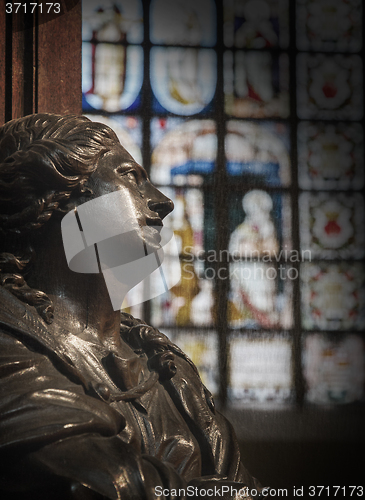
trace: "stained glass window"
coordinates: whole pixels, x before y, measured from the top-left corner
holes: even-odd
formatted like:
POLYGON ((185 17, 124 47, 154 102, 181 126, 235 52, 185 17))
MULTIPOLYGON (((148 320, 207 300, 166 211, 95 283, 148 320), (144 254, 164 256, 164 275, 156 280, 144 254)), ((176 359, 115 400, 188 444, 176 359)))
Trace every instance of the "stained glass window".
POLYGON ((302 193, 299 203, 301 218, 301 246, 303 251, 312 258, 360 258, 364 257, 365 210, 363 197, 360 193, 350 194, 330 194, 321 192, 316 194, 302 193))
POLYGON ((297 43, 300 50, 333 51, 361 51, 362 41, 361 23, 362 7, 361 0, 297 0, 297 43))
POLYGON ((83 48, 82 53, 83 87, 83 106, 85 110, 101 110, 109 112, 115 112, 127 109, 137 105, 138 96, 141 90, 143 78, 143 49, 138 45, 143 39, 142 4, 140 0, 129 1, 125 0, 101 2, 97 0, 83 0, 83 48))
POLYGON ((288 0, 226 0, 224 3, 224 39, 225 45, 229 47, 233 46, 240 48, 262 49, 272 47, 278 47, 287 48, 289 43, 289 25, 288 0))
POLYGON ((273 186, 290 185, 289 136, 289 132, 288 128, 285 124, 276 122, 260 122, 260 124, 254 124, 250 122, 232 120, 227 123, 227 133, 225 139, 226 165, 227 171, 232 177, 233 182, 237 180, 236 176, 250 177, 250 186, 257 184, 264 184, 273 186))
POLYGON ((300 122, 298 128, 298 168, 299 184, 302 189, 361 189, 364 184, 364 168, 363 127, 358 123, 335 123, 313 122, 300 122))
POLYGON ((348 56, 338 54, 334 55, 316 54, 299 54, 297 62, 298 74, 298 114, 302 119, 310 118, 339 120, 343 119, 356 120, 361 120, 363 115, 362 78, 362 60, 358 55, 348 56))
POLYGON ((216 159, 217 147, 216 127, 212 120, 192 120, 186 121, 176 118, 153 118, 151 125, 151 142, 153 149, 151 171, 151 180, 158 185, 183 185, 198 186, 203 184, 204 179, 211 178, 213 173, 216 159))
POLYGON ((238 117, 253 117, 257 118, 276 117, 289 117, 289 92, 288 81, 289 77, 288 58, 286 54, 277 56, 265 51, 260 52, 252 51, 240 51, 232 52, 228 51, 224 54, 225 100, 226 113, 238 117))
POLYGON ((365 326, 364 215, 364 150, 362 6, 360 0, 146 0, 84 1, 83 22, 83 110, 91 119, 107 123, 115 130, 122 144, 146 169, 153 183, 174 202, 175 210, 163 222, 174 231, 180 261, 169 265, 169 273, 182 279, 167 292, 142 303, 146 290, 156 292, 158 284, 154 278, 130 291, 122 308, 154 325, 176 342, 198 366, 205 384, 214 393, 222 407, 276 408, 286 404, 293 408, 313 404, 331 405, 364 402, 364 337, 361 331, 365 326))
POLYGON ((216 43, 216 9, 213 0, 180 0, 172 2, 169 0, 153 0, 151 3, 151 41, 156 44, 187 45, 199 45, 210 47, 216 43))
POLYGON ((280 335, 274 336, 265 336, 260 339, 236 336, 232 337, 230 345, 230 381, 229 391, 232 399, 239 401, 239 404, 260 403, 269 404, 276 403, 285 403, 291 400, 293 389, 293 380, 291 367, 292 361, 292 352, 290 340, 280 335))
POLYGON ((198 113, 208 106, 214 96, 216 87, 216 53, 211 49, 203 49, 172 47, 154 47, 151 52, 151 85, 155 98, 154 111, 166 111, 182 115, 189 115, 198 113))
POLYGON ((365 326, 365 279, 364 266, 359 263, 326 263, 320 262, 318 263, 306 263, 302 265, 301 279, 302 283, 302 308, 303 328, 308 329, 339 330, 362 330, 365 326))
POLYGON ((315 333, 305 337, 303 356, 304 373, 308 387, 306 398, 309 402, 324 404, 341 404, 364 400, 365 366, 365 350, 364 341, 359 335, 348 334, 338 337, 323 334, 315 333))

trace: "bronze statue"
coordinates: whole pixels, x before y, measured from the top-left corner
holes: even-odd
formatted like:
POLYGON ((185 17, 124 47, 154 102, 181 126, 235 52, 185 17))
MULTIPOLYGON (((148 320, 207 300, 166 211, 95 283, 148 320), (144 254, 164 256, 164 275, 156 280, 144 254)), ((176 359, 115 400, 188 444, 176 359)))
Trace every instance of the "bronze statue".
POLYGON ((162 225, 161 221, 173 208, 173 203, 151 184, 145 172, 124 149, 111 129, 84 117, 37 114, 9 122, 0 129, 0 387, 0 442, 1 456, 0 493, 2 499, 130 499, 185 498, 183 490, 201 498, 199 491, 225 486, 224 491, 218 489, 217 498, 232 498, 231 485, 237 490, 244 487, 257 489, 257 499, 261 488, 240 462, 238 446, 231 426, 215 408, 211 395, 203 385, 195 367, 188 357, 162 333, 137 318, 113 310, 102 273, 77 274, 68 268, 61 238, 61 221, 65 214, 91 199, 119 190, 128 194, 128 200, 133 199, 135 215, 141 225, 162 225))

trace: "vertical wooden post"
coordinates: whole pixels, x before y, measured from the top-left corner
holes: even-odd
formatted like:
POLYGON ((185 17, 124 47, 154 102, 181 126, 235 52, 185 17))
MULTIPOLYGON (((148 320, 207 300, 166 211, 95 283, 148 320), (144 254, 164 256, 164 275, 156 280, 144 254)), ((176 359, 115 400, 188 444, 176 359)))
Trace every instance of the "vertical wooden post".
POLYGON ((63 114, 72 113, 80 114, 82 110, 81 85, 81 0, 63 0, 59 2, 60 12, 48 11, 50 4, 42 0, 37 3, 37 8, 32 13, 21 4, 17 12, 5 13, 5 3, 0 8, 0 125, 6 121, 36 112, 46 112, 63 114), (43 8, 38 7, 41 3, 43 8))
POLYGON ((0 34, 1 39, 0 48, 0 124, 5 122, 5 97, 6 63, 6 24, 5 9, 0 9, 0 34))
MULTIPOLYGON (((62 114, 73 113, 80 114, 82 110, 81 75, 81 1, 75 6, 66 10, 67 5, 63 5, 64 14, 48 21, 49 15, 44 12, 39 16, 38 37, 38 112, 49 112, 62 114)), ((72 6, 72 1, 63 3, 72 6)))

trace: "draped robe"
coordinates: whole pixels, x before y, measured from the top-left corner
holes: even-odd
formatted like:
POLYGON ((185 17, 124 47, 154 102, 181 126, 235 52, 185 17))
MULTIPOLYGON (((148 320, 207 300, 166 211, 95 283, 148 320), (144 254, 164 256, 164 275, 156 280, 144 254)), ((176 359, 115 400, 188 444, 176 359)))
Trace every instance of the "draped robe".
POLYGON ((214 407, 213 399, 202 383, 193 363, 162 334, 158 333, 173 354, 177 373, 171 378, 163 379, 152 368, 145 350, 131 345, 122 337, 122 352, 112 352, 95 338, 79 337, 65 331, 55 338, 33 308, 21 302, 4 289, 0 289, 0 458, 1 462, 0 483, 1 499, 25 498, 43 498, 40 493, 45 491, 45 498, 56 498, 57 488, 70 487, 70 498, 157 499, 156 486, 169 490, 171 499, 185 498, 182 492, 189 485, 203 486, 228 484, 240 487, 259 488, 258 484, 241 463, 238 445, 231 425, 214 407), (94 492, 95 496, 83 496, 88 492, 94 492))

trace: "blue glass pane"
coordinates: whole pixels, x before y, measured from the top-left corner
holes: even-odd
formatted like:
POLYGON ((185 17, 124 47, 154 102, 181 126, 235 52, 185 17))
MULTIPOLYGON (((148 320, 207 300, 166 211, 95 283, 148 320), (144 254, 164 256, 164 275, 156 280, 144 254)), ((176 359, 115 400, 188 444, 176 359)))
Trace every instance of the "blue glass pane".
POLYGON ((209 47, 213 46, 216 41, 216 8, 213 0, 180 0, 176 1, 166 0, 153 0, 151 4, 151 39, 152 43, 160 44, 187 45, 199 45, 209 47))
POLYGON ((227 134, 225 140, 226 164, 227 172, 232 177, 232 181, 237 182, 237 176, 243 177, 242 181, 253 186, 261 184, 271 186, 290 185, 289 131, 289 127, 281 123, 267 122, 256 124, 249 122, 228 121, 227 126, 227 134))
POLYGON ((189 115, 198 113, 205 109, 212 99, 215 93, 217 76, 216 73, 216 55, 214 50, 208 49, 162 48, 154 47, 151 51, 151 81, 152 89, 156 98, 162 109, 180 115, 189 115))
POLYGON ((143 13, 141 0, 82 0, 82 40, 87 41, 117 42, 141 43, 143 40, 143 13))

